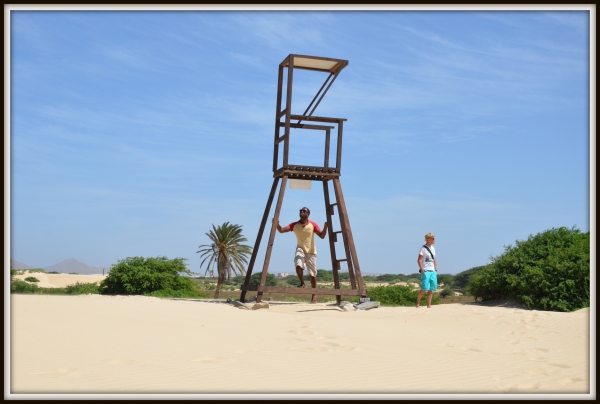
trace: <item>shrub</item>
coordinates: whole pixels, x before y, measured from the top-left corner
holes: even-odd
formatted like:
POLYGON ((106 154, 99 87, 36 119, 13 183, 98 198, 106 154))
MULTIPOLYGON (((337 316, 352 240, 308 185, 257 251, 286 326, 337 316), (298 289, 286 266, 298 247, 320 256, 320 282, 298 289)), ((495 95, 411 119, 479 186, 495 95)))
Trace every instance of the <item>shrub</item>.
POLYGON ((231 283, 234 285, 241 285, 243 284, 245 280, 245 276, 243 275, 239 276, 236 276, 231 278, 231 283))
POLYGON ((32 273, 45 273, 45 270, 41 268, 35 268, 33 269, 28 269, 27 272, 32 273))
POLYGON ((24 271, 20 270, 12 269, 10 269, 11 280, 15 275, 19 275, 24 274, 24 271))
POLYGON ((333 275, 331 271, 320 269, 318 269, 316 279, 317 277, 317 281, 331 282, 335 279, 333 279, 333 275))
MULTIPOLYGON (((187 290, 175 290, 167 289, 165 290, 159 290, 146 294, 147 296, 167 298, 207 298, 210 296, 206 293, 195 290, 193 291, 187 290)), ((213 284, 213 290, 215 287, 213 284)))
POLYGON ((52 272, 48 272, 48 274, 60 274, 60 272, 54 271, 50 271, 52 272))
POLYGON ((450 287, 453 285, 454 281, 454 276, 449 274, 437 274, 437 280, 438 284, 443 283, 444 285, 444 287, 450 287))
POLYGON ((16 279, 12 281, 11 280, 10 288, 10 292, 13 293, 33 293, 37 292, 40 288, 37 285, 26 282, 21 280, 16 279))
POLYGON ((447 287, 448 288, 444 288, 440 293, 440 297, 445 298, 450 296, 454 296, 454 292, 451 288, 447 287))
POLYGON ((454 276, 453 282, 453 286, 457 288, 461 289, 465 288, 468 284, 472 275, 476 274, 483 270, 486 266, 478 266, 469 269, 465 271, 459 273, 454 276))
MULTIPOLYGON (((265 282, 265 286, 277 286, 278 282, 277 278, 273 275, 269 273, 268 272, 266 278, 265 282)), ((262 273, 260 272, 252 275, 249 282, 250 285, 259 285, 261 279, 262 273)))
MULTIPOLYGON (((414 306, 418 296, 418 291, 414 290, 408 286, 396 285, 392 286, 385 286, 375 287, 368 290, 368 295, 372 301, 378 301, 381 305, 392 306, 414 306)), ((435 294, 432 298, 432 304, 439 304, 440 300, 435 294)), ((424 294, 422 299, 426 299, 426 294, 424 294)))
POLYGON ((77 283, 73 285, 69 285, 64 288, 65 293, 74 295, 87 294, 100 294, 99 285, 96 283, 81 283, 77 282, 77 283))
POLYGON ((31 277, 27 277, 23 280, 25 281, 30 282, 40 282, 38 278, 34 277, 29 276, 31 277))
POLYGON ((562 227, 551 229, 533 236, 524 241, 516 241, 516 245, 505 247, 504 253, 493 258, 491 264, 472 276, 466 290, 477 299, 488 300, 503 298, 511 298, 521 301, 526 308, 560 311, 571 311, 590 306, 590 235, 575 228, 570 229, 562 227))
POLYGON ((185 258, 177 258, 170 260, 166 257, 158 257, 154 258, 134 257, 128 257, 123 260, 118 261, 117 265, 112 265, 109 274, 100 284, 99 290, 103 294, 130 294, 135 295, 150 294, 154 292, 162 290, 169 291, 183 291, 193 294, 194 292, 198 293, 194 282, 191 278, 182 276, 181 274, 189 275, 191 272, 185 267, 185 258))
POLYGON ((285 278, 285 282, 290 286, 295 287, 299 286, 301 283, 300 279, 296 276, 289 276, 285 278))

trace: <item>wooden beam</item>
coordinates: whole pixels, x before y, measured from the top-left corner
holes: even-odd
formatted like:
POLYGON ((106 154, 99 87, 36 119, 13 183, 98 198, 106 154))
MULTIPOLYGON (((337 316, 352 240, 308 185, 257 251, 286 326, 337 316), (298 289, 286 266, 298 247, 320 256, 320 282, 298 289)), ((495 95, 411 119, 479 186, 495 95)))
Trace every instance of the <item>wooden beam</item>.
MULTIPOLYGON (((308 124, 304 124, 290 123, 290 127, 293 128, 305 129, 324 130, 328 130, 333 129, 336 127, 334 126, 318 125, 308 124)), ((280 127, 284 127, 286 123, 282 122, 278 122, 280 127)))
MULTIPOLYGON (((280 179, 276 178, 274 180, 261 222, 258 233, 247 270, 245 279, 244 283, 245 285, 249 284, 250 278, 252 274, 255 261, 259 248, 265 227, 271 207, 274 196, 279 180, 280 179)), ((243 291, 240 297, 240 301, 244 302, 245 296, 245 291, 243 291)))
POLYGON ((299 115, 291 114, 290 117, 293 120, 298 120, 298 119, 302 120, 313 121, 331 123, 338 123, 343 122, 348 120, 345 118, 322 117, 317 116, 313 116, 299 115))
MULTIPOLYGON (((280 117, 279 112, 281 109, 282 97, 283 75, 283 67, 280 66, 278 73, 277 98, 276 105, 276 116, 277 116, 275 124, 275 142, 279 136, 279 129, 278 122, 280 117)), ((279 149, 278 143, 274 143, 273 168, 274 173, 277 169, 277 166, 279 149)), ((284 114, 288 109, 284 109, 284 114)))
MULTIPOLYGON (((332 263, 332 270, 334 281, 334 289, 340 289, 340 284, 338 271, 336 269, 335 265, 337 260, 336 255, 335 246, 334 244, 337 240, 334 233, 332 233, 333 229, 332 218, 332 213, 330 207, 329 187, 328 181, 323 181, 323 185, 324 197, 326 209, 326 213, 329 231, 328 232, 328 238, 330 250, 330 254, 332 263)), ((339 305, 341 302, 341 296, 337 296, 336 301, 339 305)))
POLYGON ((290 125, 292 106, 292 96, 293 74, 293 55, 289 55, 289 63, 287 84, 286 107, 286 112, 287 110, 285 121, 285 131, 284 135, 287 136, 284 142, 283 166, 288 166, 289 150, 289 143, 290 125))
POLYGON ((351 270, 350 265, 352 263, 356 276, 356 281, 357 279, 359 289, 364 289, 364 287, 356 250, 350 225, 347 211, 339 179, 338 177, 332 180, 337 200, 339 204, 338 208, 340 216, 340 220, 345 223, 342 227, 345 243, 348 261, 349 267, 349 271, 351 270), (348 255, 348 249, 350 250, 348 255))
POLYGON ((256 291, 260 293, 274 293, 297 294, 335 295, 350 296, 367 296, 367 290, 351 289, 316 288, 283 287, 271 286, 247 285, 242 287, 247 291, 256 291))
MULTIPOLYGON (((271 256, 273 243, 274 243, 275 233, 277 229, 277 224, 279 220, 279 216, 281 209, 283 198, 285 191, 287 180, 287 176, 284 176, 282 181, 275 211, 268 243, 267 248, 265 255, 265 259, 262 271, 260 284, 264 285, 265 283, 271 256)), ((257 302, 260 302, 262 294, 260 292, 257 297, 257 302)))
POLYGON ((324 162, 324 166, 325 168, 329 167, 329 163, 330 145, 330 129, 326 129, 325 147, 324 162))

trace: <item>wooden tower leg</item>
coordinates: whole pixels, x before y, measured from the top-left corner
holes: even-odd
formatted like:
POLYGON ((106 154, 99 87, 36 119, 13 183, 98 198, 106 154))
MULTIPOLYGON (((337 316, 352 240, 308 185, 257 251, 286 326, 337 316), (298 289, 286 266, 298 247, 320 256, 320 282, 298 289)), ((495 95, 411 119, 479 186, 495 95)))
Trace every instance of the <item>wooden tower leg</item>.
MULTIPOLYGON (((245 280, 243 286, 248 285, 252 274, 253 268, 259 248, 265 227, 271 207, 274 196, 280 178, 274 178, 273 184, 270 193, 266 206, 259 229, 248 267, 245 280)), ((242 291, 240 297, 240 302, 245 302, 246 292, 242 287, 242 291)))
POLYGON ((333 183, 342 229, 348 262, 349 271, 354 269, 359 290, 364 290, 364 286, 361 273, 351 229, 344 200, 339 178, 334 178, 333 183))
MULTIPOLYGON (((265 257, 264 265, 263 266, 260 284, 261 286, 265 285, 270 260, 271 256, 273 243, 274 243, 275 233, 277 229, 277 225, 284 195, 288 177, 287 175, 283 175, 281 185, 275 211, 266 252, 265 257)), ((257 292, 257 302, 261 302, 262 298, 263 292, 257 292)))
MULTIPOLYGON (((328 184, 328 180, 323 180, 323 185, 325 204, 325 208, 327 219, 328 224, 329 222, 329 228, 328 235, 332 265, 332 270, 334 281, 334 288, 339 290, 341 289, 339 280, 339 276, 338 269, 339 271, 334 242, 335 244, 335 234, 333 233, 332 222, 333 207, 331 206, 329 194, 328 184)), ((341 303, 341 294, 336 295, 336 301, 338 305, 341 303)))

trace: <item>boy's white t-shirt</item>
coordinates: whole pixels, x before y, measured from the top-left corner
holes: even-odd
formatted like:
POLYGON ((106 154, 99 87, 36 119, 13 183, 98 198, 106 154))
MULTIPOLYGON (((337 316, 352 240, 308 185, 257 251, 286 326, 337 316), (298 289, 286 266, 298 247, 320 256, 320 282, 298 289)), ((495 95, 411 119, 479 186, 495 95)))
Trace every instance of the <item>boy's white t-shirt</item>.
POLYGON ((421 262, 424 270, 435 270, 434 259, 436 254, 434 246, 433 245, 429 247, 428 247, 432 254, 433 254, 433 258, 431 255, 424 246, 421 247, 419 255, 421 256, 421 262))

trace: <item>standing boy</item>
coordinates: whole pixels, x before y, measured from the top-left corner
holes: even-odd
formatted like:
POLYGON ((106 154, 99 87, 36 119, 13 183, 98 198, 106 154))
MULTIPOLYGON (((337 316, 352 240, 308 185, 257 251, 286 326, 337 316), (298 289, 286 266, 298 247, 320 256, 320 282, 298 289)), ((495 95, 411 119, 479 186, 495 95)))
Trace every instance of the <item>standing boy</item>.
POLYGON ((427 292, 427 308, 431 308, 432 293, 437 290, 437 264, 435 254, 435 249, 433 245, 435 242, 435 236, 431 233, 427 233, 425 237, 426 244, 421 247, 418 258, 419 271, 421 274, 421 288, 416 302, 415 307, 419 308, 421 299, 426 290, 427 292))

